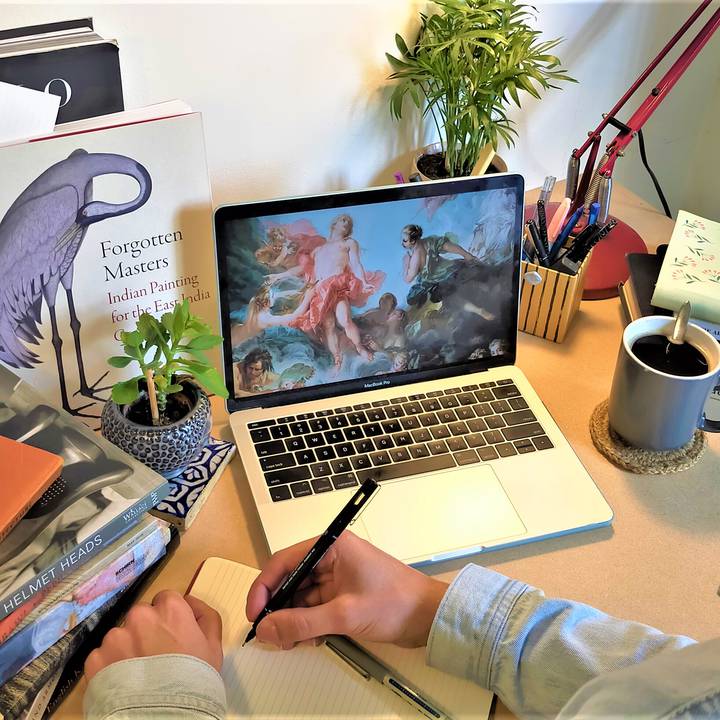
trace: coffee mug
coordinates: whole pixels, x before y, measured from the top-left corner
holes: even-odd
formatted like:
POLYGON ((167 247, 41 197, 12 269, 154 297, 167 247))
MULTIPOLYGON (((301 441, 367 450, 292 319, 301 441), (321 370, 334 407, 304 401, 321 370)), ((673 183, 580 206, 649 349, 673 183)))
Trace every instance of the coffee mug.
POLYGON ((671 374, 658 369, 639 359, 633 350, 633 346, 639 339, 654 336, 671 336, 675 319, 664 316, 647 316, 635 320, 625 328, 613 378, 608 409, 610 427, 633 447, 656 450, 670 450, 679 448, 689 442, 697 428, 713 432, 720 432, 720 416, 714 406, 719 405, 720 387, 716 387, 720 370, 720 344, 706 331, 693 324, 688 325, 685 340, 701 354, 707 364, 707 371, 702 374, 671 374))

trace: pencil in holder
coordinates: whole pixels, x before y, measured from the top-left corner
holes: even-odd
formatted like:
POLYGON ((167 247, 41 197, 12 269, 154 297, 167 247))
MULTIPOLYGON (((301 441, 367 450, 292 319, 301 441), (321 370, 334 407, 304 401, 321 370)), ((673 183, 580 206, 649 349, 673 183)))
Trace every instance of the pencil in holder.
POLYGON ((566 274, 525 261, 521 262, 521 290, 518 326, 521 331, 559 343, 563 341, 580 304, 582 297, 586 274, 592 253, 590 253, 580 266, 576 275, 566 274), (525 279, 526 273, 536 271, 542 279, 540 283, 533 285, 525 279))

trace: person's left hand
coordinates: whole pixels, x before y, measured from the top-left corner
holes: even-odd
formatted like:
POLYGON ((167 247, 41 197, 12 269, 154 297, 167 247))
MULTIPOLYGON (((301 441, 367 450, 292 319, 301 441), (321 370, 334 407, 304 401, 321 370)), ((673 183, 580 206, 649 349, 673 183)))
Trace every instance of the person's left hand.
POLYGON ((223 660, 222 641, 222 621, 219 613, 202 601, 189 595, 184 597, 175 591, 165 590, 156 595, 151 604, 139 603, 133 606, 128 613, 123 626, 111 629, 105 636, 101 645, 88 656, 85 663, 85 674, 88 680, 109 665, 122 660, 166 654, 187 654, 203 660, 220 672, 223 660))

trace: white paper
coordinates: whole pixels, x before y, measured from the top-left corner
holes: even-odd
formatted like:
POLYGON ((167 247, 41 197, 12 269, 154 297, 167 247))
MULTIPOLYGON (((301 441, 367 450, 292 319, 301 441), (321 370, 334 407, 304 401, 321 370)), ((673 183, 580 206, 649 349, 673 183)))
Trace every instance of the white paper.
POLYGON ((3 82, 0 82, 0 143, 6 143, 52 133, 57 117, 60 101, 59 96, 3 82))
MULTIPOLYGON (((225 654, 223 672, 228 700, 228 719, 252 718, 259 720, 420 720, 421 715, 379 683, 365 681, 333 653, 325 647, 299 646, 288 652, 255 642, 241 646, 250 626, 244 615, 245 601, 249 588, 259 571, 218 557, 205 560, 190 592, 217 609, 223 620, 223 643, 225 654)), ((425 665, 423 649, 410 650, 372 643, 371 650, 378 658, 427 693, 430 698, 454 720, 482 720, 488 717, 493 695, 468 681, 453 677, 425 665)))

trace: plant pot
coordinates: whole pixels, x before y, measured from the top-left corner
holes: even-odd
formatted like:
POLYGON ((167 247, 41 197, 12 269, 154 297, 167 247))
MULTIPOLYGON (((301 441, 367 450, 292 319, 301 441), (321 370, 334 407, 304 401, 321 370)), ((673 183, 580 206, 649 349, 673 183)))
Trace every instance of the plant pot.
MULTIPOLYGON (((413 158, 410 176, 416 173, 419 175, 422 181, 441 179, 447 178, 443 175, 434 176, 423 173, 418 166, 418 161, 422 166, 422 158, 429 156, 437 156, 442 161, 440 164, 444 169, 444 156, 441 143, 433 143, 422 148, 413 158)), ((508 168, 505 162, 499 155, 495 154, 485 174, 507 172, 508 168)))
POLYGON ((189 408, 186 415, 173 423, 156 426, 141 424, 127 417, 139 404, 148 402, 146 392, 142 393, 140 399, 131 405, 118 405, 111 400, 107 401, 101 414, 101 432, 105 438, 147 466, 169 479, 178 476, 208 442, 211 428, 211 412, 209 398, 202 388, 192 381, 186 379, 179 381, 184 390, 176 394, 175 402, 185 402, 189 408))

